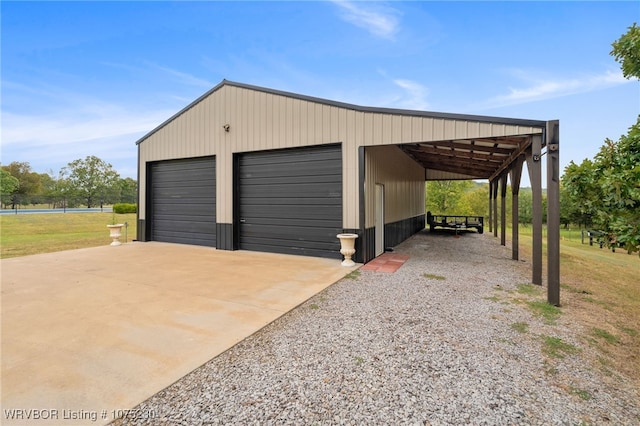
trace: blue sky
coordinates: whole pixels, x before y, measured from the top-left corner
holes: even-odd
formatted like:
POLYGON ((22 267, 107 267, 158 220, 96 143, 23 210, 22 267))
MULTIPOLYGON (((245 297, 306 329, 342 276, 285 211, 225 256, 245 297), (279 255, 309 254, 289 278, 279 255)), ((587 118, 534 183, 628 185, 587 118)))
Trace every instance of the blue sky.
POLYGON ((544 120, 560 119, 562 165, 594 156, 606 137, 616 141, 635 122, 640 110, 640 82, 623 79, 619 64, 609 55, 611 44, 635 22, 640 22, 640 2, 395 2, 327 1, 273 2, 2 2, 1 81, 2 164, 27 160, 35 171, 56 173, 69 162, 93 154, 111 163, 123 177, 136 177, 136 140, 224 79, 361 105, 544 120))

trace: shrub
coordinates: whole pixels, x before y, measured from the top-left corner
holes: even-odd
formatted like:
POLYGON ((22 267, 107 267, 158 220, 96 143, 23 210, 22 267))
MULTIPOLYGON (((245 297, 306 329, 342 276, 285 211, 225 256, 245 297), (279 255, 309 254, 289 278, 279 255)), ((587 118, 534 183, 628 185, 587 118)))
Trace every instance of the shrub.
POLYGON ((117 203, 113 205, 113 212, 118 214, 137 213, 137 204, 133 203, 117 203))

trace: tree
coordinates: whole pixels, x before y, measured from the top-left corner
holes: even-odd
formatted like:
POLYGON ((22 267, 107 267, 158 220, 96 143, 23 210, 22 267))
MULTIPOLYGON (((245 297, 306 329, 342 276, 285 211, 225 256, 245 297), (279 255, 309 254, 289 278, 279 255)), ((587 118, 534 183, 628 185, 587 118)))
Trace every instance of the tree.
POLYGON ((533 220, 533 194, 531 188, 521 188, 519 192, 518 199, 518 220, 520 224, 527 225, 532 224, 533 220))
POLYGON ((598 184, 601 190, 601 200, 597 214, 598 221, 610 236, 612 243, 616 243, 631 252, 640 250, 640 115, 636 123, 631 127, 628 134, 620 137, 619 141, 615 142, 607 139, 595 158, 595 169, 598 184))
POLYGON ((65 208, 74 205, 74 202, 68 200, 69 196, 69 186, 64 171, 59 171, 57 177, 51 169, 48 173, 41 173, 43 193, 43 198, 49 203, 51 208, 65 208))
POLYGON ((471 188, 474 184, 469 181, 458 181, 449 180, 445 181, 429 181, 426 185, 426 209, 434 214, 444 214, 449 213, 451 214, 462 215, 465 208, 461 202, 464 192, 471 188))
POLYGON ((113 168, 111 164, 107 163, 99 158, 94 156, 88 156, 84 159, 79 159, 71 162, 63 169, 62 174, 69 176, 67 180, 70 190, 77 194, 85 200, 88 208, 98 204, 102 205, 106 198, 111 196, 113 192, 120 190, 117 186, 119 175, 113 168))
POLYGON ((125 178, 119 180, 120 194, 120 202, 127 203, 137 203, 137 193, 138 189, 137 185, 137 181, 131 178, 125 178))
POLYGON ((565 186, 561 182, 559 195, 560 201, 560 222, 564 227, 565 229, 569 227, 570 224, 574 223, 580 224, 580 215, 578 214, 578 210, 574 203, 571 195, 565 186))
POLYGON ((621 65, 622 72, 625 78, 629 79, 633 77, 640 79, 640 29, 635 23, 630 28, 629 26, 628 31, 612 44, 613 49, 610 53, 621 65))
POLYGON ((19 187, 19 183, 18 179, 14 177, 7 171, 3 169, 0 169, 0 194, 2 197, 1 203, 3 204, 11 202, 11 196, 16 192, 19 187))
POLYGON ((32 171, 30 164, 27 162, 13 162, 1 168, 7 171, 12 176, 18 180, 19 184, 18 189, 13 192, 11 203, 12 203, 12 208, 15 208, 16 204, 29 204, 30 200, 29 197, 35 195, 40 194, 41 190, 41 178, 39 174, 32 171))
POLYGON ((462 200, 461 204, 466 208, 469 207, 460 214, 468 215, 474 215, 488 217, 488 208, 489 186, 487 183, 474 183, 472 188, 466 191, 462 196, 462 200))
POLYGON ((570 215, 576 223, 587 226, 592 224, 600 205, 602 197, 601 190, 596 171, 596 165, 590 159, 585 159, 580 165, 576 165, 572 160, 567 166, 561 179, 561 210, 563 202, 568 210, 570 215))

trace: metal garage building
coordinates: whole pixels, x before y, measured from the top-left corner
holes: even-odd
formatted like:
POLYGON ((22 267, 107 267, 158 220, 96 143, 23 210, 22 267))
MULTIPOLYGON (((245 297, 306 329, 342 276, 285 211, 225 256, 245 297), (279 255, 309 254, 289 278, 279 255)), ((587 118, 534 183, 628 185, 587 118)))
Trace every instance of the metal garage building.
MULTIPOLYGON (((340 258, 337 233, 348 232, 358 234, 355 261, 367 262, 425 227, 425 181, 444 179, 490 179, 491 227, 498 236, 498 188, 502 188, 503 212, 507 178, 510 177, 516 201, 523 161, 527 161, 535 194, 540 192, 540 150, 546 146, 551 166, 557 167, 557 121, 527 120, 366 107, 316 98, 223 80, 216 86, 138 141, 139 179, 138 241, 161 241, 205 245, 227 250, 241 249, 340 258)), ((534 228, 534 269, 541 269, 541 239, 534 228)), ((551 175, 547 184, 550 201, 550 221, 555 219, 553 200, 557 183, 551 175)), ((501 220, 503 245, 505 224, 501 220)), ((534 283, 541 273, 534 271, 534 283)), ((516 231, 515 258, 517 254, 517 227, 516 231)), ((536 217, 541 221, 541 208, 536 217)))

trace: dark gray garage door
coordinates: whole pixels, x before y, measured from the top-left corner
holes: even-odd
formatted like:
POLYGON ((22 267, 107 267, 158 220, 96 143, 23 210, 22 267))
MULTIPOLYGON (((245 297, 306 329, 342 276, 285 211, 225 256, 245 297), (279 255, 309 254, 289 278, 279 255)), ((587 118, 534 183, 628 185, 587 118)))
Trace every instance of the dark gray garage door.
POLYGON ((334 258, 340 258, 340 245, 336 235, 342 231, 342 165, 340 144, 320 147, 301 148, 242 154, 238 161, 238 179, 240 243, 241 249, 334 258))
POLYGON ((150 193, 151 197, 151 218, 150 231, 152 240, 167 242, 209 246, 216 247, 216 165, 214 156, 201 158, 165 161, 158 162, 151 165, 150 193))

